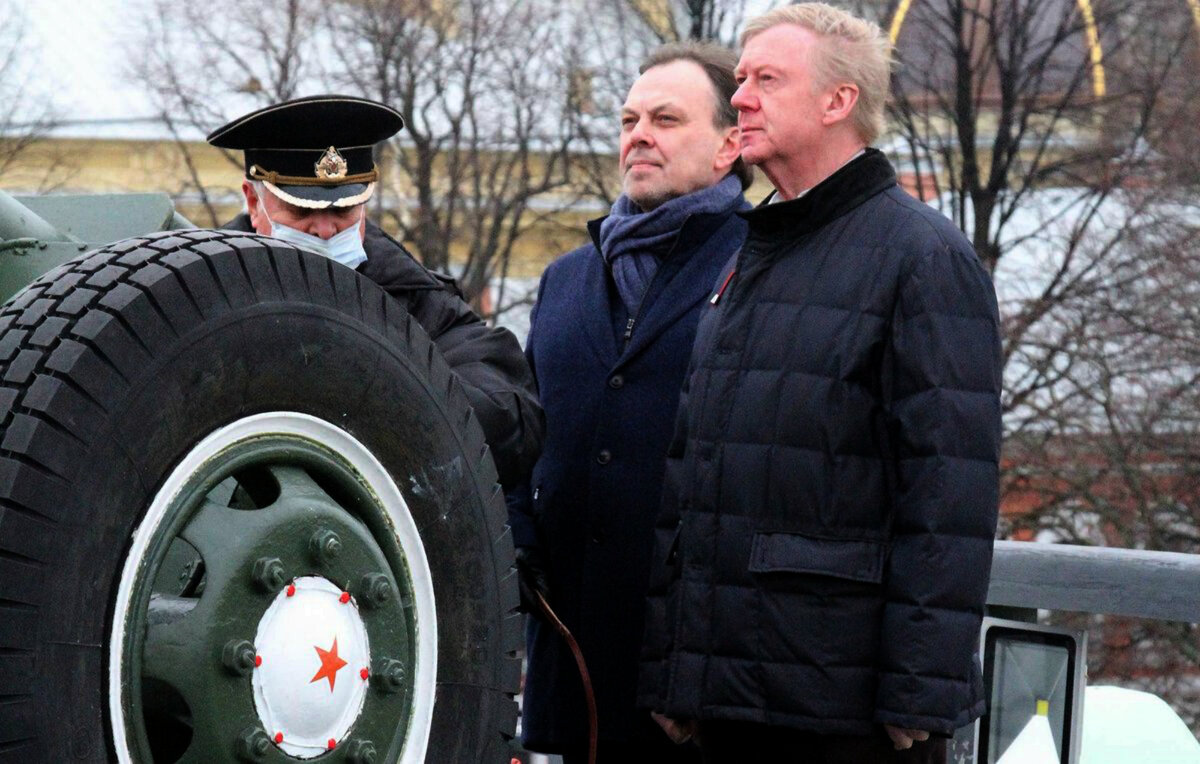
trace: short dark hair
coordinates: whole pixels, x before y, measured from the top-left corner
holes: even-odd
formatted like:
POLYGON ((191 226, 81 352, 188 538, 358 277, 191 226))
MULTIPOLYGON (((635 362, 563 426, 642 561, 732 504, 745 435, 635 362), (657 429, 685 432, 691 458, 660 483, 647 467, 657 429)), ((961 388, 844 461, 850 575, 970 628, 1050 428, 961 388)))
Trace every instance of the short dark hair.
MULTIPOLYGON (((690 61, 700 66, 707 76, 713 88, 715 101, 714 124, 717 128, 737 127, 738 113, 730 101, 738 87, 733 73, 737 63, 737 56, 729 49, 716 43, 689 41, 662 45, 651 52, 640 64, 639 73, 643 74, 651 68, 679 61, 690 61)), ((739 155, 730 170, 738 177, 744 190, 750 187, 753 178, 753 171, 739 155)))

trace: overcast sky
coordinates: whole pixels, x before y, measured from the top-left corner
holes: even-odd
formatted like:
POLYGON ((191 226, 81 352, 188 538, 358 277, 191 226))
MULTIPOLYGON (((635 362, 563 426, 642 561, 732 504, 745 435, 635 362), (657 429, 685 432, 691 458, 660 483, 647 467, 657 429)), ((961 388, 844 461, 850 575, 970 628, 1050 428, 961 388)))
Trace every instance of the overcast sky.
MULTIPOLYGON (((64 121, 122 119, 154 116, 153 106, 128 75, 126 68, 131 40, 136 39, 138 18, 146 0, 0 0, 0 5, 15 5, 25 16, 28 58, 35 62, 43 93, 49 93, 64 121)), ((747 11, 751 15, 771 5, 771 0, 748 0, 747 11)))
POLYGON ((131 33, 131 11, 137 6, 133 2, 117 0, 13 0, 24 12, 26 40, 30 57, 36 59, 39 78, 64 120, 93 120, 151 116, 151 108, 147 100, 131 81, 124 67, 127 59, 126 40, 131 33))

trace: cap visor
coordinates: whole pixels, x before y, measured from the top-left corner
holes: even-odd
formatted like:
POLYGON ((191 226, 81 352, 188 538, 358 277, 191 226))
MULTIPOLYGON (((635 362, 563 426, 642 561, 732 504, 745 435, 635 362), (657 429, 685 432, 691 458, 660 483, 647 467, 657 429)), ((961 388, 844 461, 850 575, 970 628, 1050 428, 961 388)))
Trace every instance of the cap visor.
POLYGON ((288 185, 278 186, 264 181, 264 186, 278 198, 292 205, 308 209, 341 208, 362 204, 371 197, 375 184, 348 184, 333 186, 288 185))

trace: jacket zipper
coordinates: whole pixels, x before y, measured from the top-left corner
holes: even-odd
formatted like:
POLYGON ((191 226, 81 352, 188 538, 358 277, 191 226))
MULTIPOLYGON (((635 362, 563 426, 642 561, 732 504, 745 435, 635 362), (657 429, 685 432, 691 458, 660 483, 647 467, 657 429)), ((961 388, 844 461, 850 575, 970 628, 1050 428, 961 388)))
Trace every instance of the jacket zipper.
POLYGON ((649 293, 650 288, 658 277, 658 273, 656 273, 646 291, 642 296, 637 308, 627 319, 623 338, 622 353, 627 349, 631 341, 633 332, 638 318, 645 304, 646 295, 649 293))

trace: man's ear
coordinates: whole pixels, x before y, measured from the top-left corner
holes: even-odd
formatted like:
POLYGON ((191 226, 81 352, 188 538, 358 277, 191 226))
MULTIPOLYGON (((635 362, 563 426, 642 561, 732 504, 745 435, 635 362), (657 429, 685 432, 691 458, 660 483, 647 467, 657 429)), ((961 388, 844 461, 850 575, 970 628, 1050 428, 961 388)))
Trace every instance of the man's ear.
POLYGON ((720 172, 722 177, 727 174, 734 163, 740 155, 741 149, 740 129, 735 126, 724 129, 722 136, 722 142, 714 158, 713 165, 714 170, 720 172))
POLYGON ((247 210, 252 226, 260 233, 263 227, 270 228, 266 220, 262 208, 262 202, 259 198, 253 185, 249 180, 242 179, 242 190, 246 203, 247 210))
POLYGON ((851 83, 843 83, 838 85, 826 96, 824 112, 822 116, 822 124, 828 126, 848 119, 859 97, 859 90, 857 86, 851 83))
POLYGON ((258 198, 252 183, 248 180, 243 179, 241 187, 247 206, 247 210, 253 218, 257 211, 258 198))

